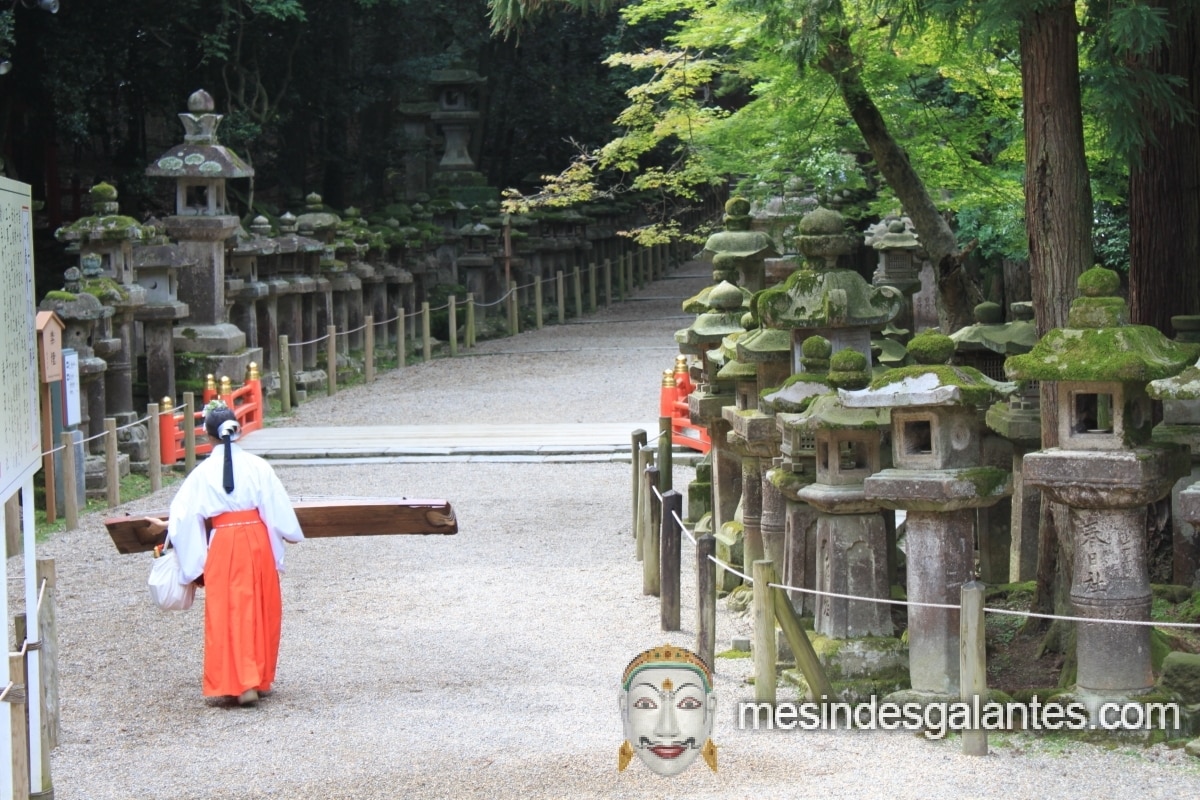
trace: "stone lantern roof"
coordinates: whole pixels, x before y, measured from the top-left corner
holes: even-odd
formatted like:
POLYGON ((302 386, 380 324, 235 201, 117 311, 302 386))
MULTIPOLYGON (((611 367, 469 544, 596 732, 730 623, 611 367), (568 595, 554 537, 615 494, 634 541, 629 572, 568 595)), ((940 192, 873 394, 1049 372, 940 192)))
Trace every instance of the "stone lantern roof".
POLYGON ((699 315, 691 326, 676 332, 675 336, 677 344, 693 346, 718 344, 729 334, 745 332, 742 320, 745 313, 743 307, 744 298, 741 289, 727 282, 723 282, 714 287, 709 296, 710 309, 699 315))
POLYGON ((772 328, 759 328, 748 332, 737 340, 737 357, 739 361, 753 364, 789 360, 791 353, 791 336, 789 331, 772 328))
POLYGON ((830 431, 852 429, 887 429, 890 425, 891 408, 883 407, 859 408, 845 406, 838 394, 830 392, 815 397, 804 412, 794 415, 787 415, 787 425, 795 430, 814 434, 820 431, 830 431))
POLYGON ((338 215, 326 210, 321 195, 314 192, 306 196, 305 200, 306 204, 305 211, 296 218, 297 228, 311 230, 319 237, 330 235, 335 232, 341 220, 338 215))
POLYGON ((62 243, 92 243, 145 240, 154 236, 154 229, 140 225, 134 218, 119 214, 118 193, 115 187, 102 181, 91 188, 89 192, 92 201, 93 215, 79 219, 69 225, 61 227, 55 232, 55 238, 62 243))
POLYGON ((949 337, 939 333, 928 331, 913 338, 908 350, 920 364, 888 370, 873 380, 869 387, 859 390, 840 390, 841 401, 849 408, 882 407, 955 406, 979 406, 1008 396, 1016 390, 1016 385, 992 380, 975 368, 964 366, 951 366, 945 363, 954 352, 954 344, 949 337))
POLYGON ((782 285, 764 290, 759 294, 758 307, 764 323, 771 327, 794 329, 845 327, 881 328, 898 314, 903 304, 903 295, 897 290, 889 286, 873 287, 854 270, 838 269, 816 272, 806 268, 793 273, 782 285))
POLYGON ((201 89, 191 95, 188 101, 189 112, 178 114, 185 128, 185 141, 162 154, 144 172, 150 177, 189 177, 234 179, 254 176, 254 171, 236 153, 218 142, 216 131, 224 115, 214 114, 214 100, 208 93, 201 89))
POLYGON ((997 303, 984 302, 974 308, 975 324, 965 327, 949 335, 960 351, 985 350, 1004 355, 1013 355, 1026 353, 1033 348, 1037 341, 1036 326, 1028 319, 1019 319, 1007 323, 1003 322, 1001 308, 997 303))
POLYGON ((1028 354, 1009 357, 1004 364, 1009 379, 1020 380, 1094 382, 1137 382, 1144 383, 1174 376, 1195 360, 1200 351, 1197 345, 1171 341, 1154 327, 1128 324, 1127 302, 1115 295, 1119 287, 1119 276, 1111 270, 1097 267, 1084 272, 1077 281, 1081 296, 1072 301, 1067 327, 1048 331, 1028 354))
POLYGON ((712 260, 716 254, 727 253, 738 259, 759 260, 779 255, 770 236, 763 232, 751 230, 750 203, 746 198, 735 197, 726 202, 726 214, 724 218, 725 230, 714 233, 708 238, 700 255, 706 260, 712 260))

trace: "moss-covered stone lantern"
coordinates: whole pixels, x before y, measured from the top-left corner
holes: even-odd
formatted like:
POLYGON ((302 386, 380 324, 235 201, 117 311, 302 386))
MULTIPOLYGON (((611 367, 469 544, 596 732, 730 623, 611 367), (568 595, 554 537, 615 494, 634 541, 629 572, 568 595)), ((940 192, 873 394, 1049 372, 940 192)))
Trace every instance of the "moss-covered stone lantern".
POLYGON ((723 524, 733 520, 735 509, 741 493, 740 479, 741 469, 740 459, 728 444, 727 435, 730 429, 722 414, 723 406, 736 404, 733 381, 719 379, 719 372, 725 361, 719 349, 725 337, 745 332, 742 320, 749 309, 745 295, 738 287, 723 280, 709 292, 707 310, 699 314, 691 326, 676 332, 675 337, 681 353, 699 357, 701 368, 695 388, 688 398, 689 415, 693 424, 707 427, 712 448, 710 454, 712 465, 712 505, 711 530, 719 532, 723 524))
POLYGON ((700 256, 713 261, 717 255, 725 255, 731 264, 741 272, 740 285, 752 293, 761 290, 765 284, 765 260, 779 255, 770 236, 761 231, 751 230, 750 202, 744 197, 733 197, 725 203, 724 230, 714 233, 708 238, 700 256))
POLYGON ((846 234, 843 217, 835 211, 819 208, 802 218, 800 225, 799 247, 808 259, 806 266, 789 277, 783 284, 763 291, 756 302, 764 326, 792 330, 793 348, 793 373, 802 371, 801 344, 810 335, 819 335, 829 340, 835 353, 846 348, 856 349, 870 362, 871 356, 870 331, 880 330, 898 314, 903 304, 902 294, 891 286, 873 287, 856 271, 837 267, 837 256, 851 251, 858 239, 846 234))
MULTIPOLYGON (((974 509, 992 504, 1012 492, 1009 472, 980 464, 981 404, 1009 394, 1015 387, 991 380, 973 368, 946 365, 954 350, 953 342, 941 333, 928 332, 915 336, 908 347, 918 365, 889 370, 862 390, 839 390, 840 401, 848 408, 891 408, 893 466, 864 479, 864 496, 886 508, 906 511, 907 596, 911 602, 958 605, 961 585, 970 579, 974 566, 974 509)), ((909 670, 912 689, 919 694, 959 695, 959 615, 957 610, 913 605, 908 608, 909 670)))
MULTIPOLYGON (((1058 383, 1059 446, 1029 454, 1024 459, 1025 480, 1068 507, 1075 552, 1070 596, 1075 615, 1091 619, 1148 620, 1151 600, 1145 536, 1145 506, 1165 496, 1175 481, 1189 470, 1186 451, 1177 445, 1151 443, 1154 409, 1146 384, 1177 374, 1196 358, 1196 347, 1170 341, 1155 328, 1128 324, 1127 303, 1117 296, 1119 276, 1111 270, 1093 267, 1078 279, 1081 296, 1072 302, 1066 328, 1050 330, 1028 354, 1010 357, 1005 363, 1008 376, 1021 381, 1054 381, 1058 383)), ((1077 625, 1077 691, 1085 698, 1127 697, 1148 691, 1153 684, 1148 626, 1083 623, 1077 625)))
MULTIPOLYGON (((888 408, 845 408, 835 392, 816 397, 803 413, 779 415, 782 429, 811 434, 816 444, 816 480, 799 491, 799 497, 817 510, 815 588, 820 591, 882 599, 890 598, 887 557, 887 535, 879 503, 865 498, 864 480, 880 471, 882 431, 890 425, 888 408)), ((889 605, 819 596, 815 597, 815 630, 822 635, 840 639, 893 634, 889 605)), ((845 350, 833 355, 828 380, 834 388, 863 389, 870 381, 867 362, 857 351, 845 350)))
MULTIPOLYGON (((995 433, 985 436, 983 442, 983 463, 1012 469, 1014 488, 1011 500, 1005 499, 992 506, 978 509, 977 529, 981 580, 992 585, 1033 579, 1036 566, 1037 524, 1041 494, 1035 489, 1026 492, 1020 477, 1023 455, 1040 446, 1040 415, 1037 411, 1037 383, 1022 388, 1005 402, 996 403, 986 411, 989 429, 995 433)), ((1032 308, 1030 303, 1013 303, 1013 321, 1005 323, 1002 308, 994 302, 983 302, 974 307, 975 323, 950 334, 955 343, 954 363, 973 367, 990 378, 1004 380, 1004 358, 1028 352, 1037 341, 1036 329, 1032 321, 1032 308)))

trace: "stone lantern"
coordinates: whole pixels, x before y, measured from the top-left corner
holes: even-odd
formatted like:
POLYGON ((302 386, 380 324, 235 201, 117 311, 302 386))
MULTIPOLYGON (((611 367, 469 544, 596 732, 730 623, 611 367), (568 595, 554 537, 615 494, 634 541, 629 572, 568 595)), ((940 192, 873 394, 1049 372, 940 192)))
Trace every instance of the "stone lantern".
MULTIPOLYGON (((913 338, 909 348, 918 365, 890 370, 877 378, 869 389, 838 391, 842 404, 849 408, 891 408, 893 467, 869 476, 864 480, 864 497, 886 508, 906 511, 907 596, 910 602, 959 605, 961 585, 972 577, 974 562, 974 509, 993 504, 1012 492, 1009 472, 980 464, 981 404, 1012 392, 1015 387, 991 380, 973 368, 945 366, 955 349, 952 341, 941 333, 928 332, 913 338)), ((908 608, 909 670, 912 689, 920 695, 957 696, 959 691, 959 611, 913 605, 908 608)))
POLYGON ((106 183, 99 183, 90 190, 94 213, 58 230, 55 237, 62 242, 79 246, 83 285, 114 311, 108 322, 119 345, 112 349, 102 347, 95 350, 108 362, 104 375, 105 387, 105 415, 113 416, 122 427, 137 418, 133 408, 133 362, 135 313, 145 302, 145 289, 135 281, 133 247, 153 233, 131 217, 120 215, 117 189, 106 183))
POLYGON ((896 326, 913 330, 912 297, 922 287, 919 275, 921 266, 926 257, 924 251, 908 218, 890 217, 868 230, 865 240, 866 244, 878 252, 878 266, 872 277, 872 284, 876 286, 891 286, 900 291, 904 298, 904 307, 896 319, 896 326))
POLYGON ((779 255, 769 235, 760 231, 751 230, 750 203, 746 198, 734 197, 725 203, 724 230, 713 234, 708 238, 700 256, 715 262, 715 256, 726 255, 729 263, 741 272, 740 285, 752 293, 765 288, 765 260, 779 255))
MULTIPOLYGON (((274 291, 278 297, 278 333, 289 337, 289 342, 313 342, 320 338, 317 319, 320 297, 317 278, 323 245, 317 239, 299 235, 298 218, 286 211, 279 219, 279 234, 276 238, 277 256, 271 262, 273 269, 268 275, 269 291, 274 291)), ((317 365, 317 344, 313 343, 291 348, 293 375, 317 365)))
MULTIPOLYGON (((1036 570, 1036 547, 1040 494, 1036 489, 1027 493, 1020 478, 1023 455, 1040 445, 1040 413, 1033 414, 1032 441, 1028 438, 1029 429, 1019 422, 1030 394, 1035 400, 1039 389, 1035 385, 1018 390, 1006 403, 996 403, 987 412, 988 426, 997 434, 985 436, 983 442, 983 464, 1013 469, 1014 483, 1012 502, 1002 500, 993 506, 977 509, 977 531, 981 580, 990 584, 1001 584, 1019 580, 1033 580, 1030 570, 1036 570), (992 425, 993 420, 1007 433, 1017 437, 1013 440, 992 425), (1025 577, 1020 578, 1022 564, 1026 569, 1025 577), (1028 563, 1031 549, 1033 564, 1028 563), (1017 570, 1011 569, 1015 558, 1017 570)), ((1005 323, 1000 305, 985 301, 974 307, 975 323, 950 334, 956 346, 954 363, 975 368, 988 377, 997 380, 1004 380, 1004 358, 1028 352, 1038 340, 1029 303, 1015 304, 1014 321, 1005 323)))
MULTIPOLYGON (((1145 506, 1167 495, 1175 481, 1189 471, 1187 452, 1177 444, 1151 444, 1154 409, 1146 384, 1177 374, 1196 358, 1196 347, 1170 341, 1153 327, 1129 325, 1127 304, 1116 296, 1120 277, 1111 270, 1092 268, 1079 277, 1080 296, 1071 303, 1067 328, 1050 330, 1029 353, 1007 359, 1006 372, 1015 380, 1058 381, 1058 447, 1028 454, 1024 459, 1025 480, 1068 508, 1075 553, 1070 596, 1075 615, 1092 619, 1149 620, 1151 599, 1145 536, 1145 506)), ((1146 692, 1153 684, 1149 626, 1096 623, 1077 623, 1077 690, 1085 699, 1126 697, 1146 692)))
POLYGON ((251 361, 261 362, 261 352, 246 347, 246 334, 228 320, 225 292, 226 246, 239 227, 238 217, 228 212, 226 180, 253 177, 254 171, 243 160, 217 140, 217 129, 224 116, 214 113, 214 99, 202 89, 188 98, 188 112, 178 115, 185 129, 184 142, 171 148, 156 159, 146 170, 147 176, 169 178, 175 180, 175 214, 165 219, 167 232, 185 252, 186 260, 195 264, 180 275, 179 295, 190 311, 187 320, 175 330, 175 351, 199 355, 191 360, 197 372, 189 377, 196 379, 206 374, 243 375, 251 361))
MULTIPOLYGON (((809 589, 815 588, 817 510, 801 497, 802 490, 816 480, 816 438, 810 430, 786 424, 785 420, 805 410, 813 399, 827 393, 830 389, 826 381, 832 347, 825 338, 818 335, 806 338, 802 347, 804 371, 790 376, 779 386, 764 392, 760 398, 760 410, 774 415, 780 441, 780 453, 765 476, 772 489, 782 496, 784 503, 784 542, 782 564, 782 582, 790 586, 809 589)), ((813 614, 817 600, 813 595, 791 590, 788 594, 797 612, 813 614)))
POLYGON ((145 289, 145 303, 135 311, 134 318, 142 327, 142 338, 146 360, 145 369, 148 398, 156 400, 165 397, 176 398, 173 332, 175 324, 189 314, 188 306, 178 299, 178 277, 181 271, 194 266, 183 250, 164 237, 156 237, 134 251, 136 280, 145 289))
POLYGON ((708 293, 708 308, 689 327, 676 332, 675 337, 681 353, 699 357, 701 371, 694 390, 688 398, 691 423, 707 427, 712 448, 710 452, 712 463, 713 495, 711 529, 717 533, 725 523, 732 521, 740 495, 741 462, 728 443, 727 436, 730 429, 723 416, 722 407, 736 403, 732 381, 719 379, 719 371, 724 362, 719 348, 727 336, 744 333, 742 319, 748 310, 744 294, 733 284, 723 281, 708 293))
POLYGON ((478 206, 473 206, 470 211, 471 221, 458 230, 463 246, 463 252, 458 255, 457 264, 460 280, 482 305, 477 305, 477 309, 486 311, 491 298, 496 298, 503 294, 500 284, 500 278, 495 269, 495 259, 492 254, 497 237, 496 231, 484 223, 484 211, 478 206))
MULTIPOLYGON (((890 424, 888 408, 846 408, 835 392, 815 398, 804 413, 780 415, 782 429, 812 435, 816 444, 815 481, 798 491, 799 497, 818 511, 815 541, 815 588, 820 591, 884 599, 890 598, 887 533, 878 502, 866 498, 863 481, 880 471, 882 433, 890 424)), ((889 605, 816 596, 814 629, 824 636, 841 639, 868 636, 890 636, 893 631, 889 605)), ((829 378, 831 386, 853 390, 865 388, 870 380, 866 361, 859 352, 845 349, 832 357, 829 378)))
MULTIPOLYGON (((1182 506, 1185 490, 1200 489, 1200 472, 1200 363, 1187 368, 1177 376, 1153 381, 1148 386, 1148 393, 1163 404, 1163 420, 1153 430, 1153 441, 1184 446, 1190 451, 1191 471, 1176 482, 1171 491, 1172 545, 1172 583, 1190 587, 1200 584, 1200 553, 1194 523, 1200 522, 1200 517, 1195 513, 1200 509, 1193 498, 1188 509, 1182 506)), ((1195 498, 1196 492, 1192 491, 1185 496, 1195 498)))
POLYGON ((798 246, 808 259, 806 266, 789 277, 783 284, 766 290, 759 295, 758 307, 764 326, 792 330, 793 344, 793 372, 802 372, 801 345, 806 337, 817 334, 829 340, 835 353, 844 348, 856 349, 870 362, 871 356, 871 331, 881 329, 898 314, 903 304, 901 293, 891 286, 872 287, 856 271, 836 267, 838 256, 851 252, 858 240, 844 232, 844 221, 838 212, 819 208, 801 219, 798 246))
POLYGON ((260 276, 260 262, 275 254, 279 246, 270 235, 271 231, 269 221, 260 214, 251 223, 249 232, 240 228, 235 232, 234 243, 226 276, 226 296, 231 305, 230 319, 246 334, 248 347, 263 349, 262 363, 264 371, 273 372, 278 370, 277 340, 259 334, 259 303, 269 295, 269 286, 260 276))
MULTIPOLYGON (((81 398, 80 409, 80 427, 89 439, 103 432, 105 409, 105 384, 103 377, 107 367, 105 359, 95 349, 100 348, 102 353, 108 353, 120 346, 119 341, 112 338, 107 328, 114 312, 112 308, 102 305, 96 297, 81 290, 82 274, 77 267, 69 267, 64 274, 64 291, 48 293, 38 306, 39 310, 56 312, 65 325, 61 342, 64 349, 73 349, 78 356, 81 398)), ((99 452, 102 444, 94 438, 88 449, 99 452)))

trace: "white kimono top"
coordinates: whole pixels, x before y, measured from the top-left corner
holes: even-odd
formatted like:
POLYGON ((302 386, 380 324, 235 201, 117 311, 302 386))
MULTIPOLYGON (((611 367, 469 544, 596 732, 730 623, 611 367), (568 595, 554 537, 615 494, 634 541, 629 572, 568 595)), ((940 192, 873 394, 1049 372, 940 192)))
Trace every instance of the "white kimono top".
POLYGON ((284 541, 299 542, 304 538, 287 492, 269 464, 259 456, 246 452, 238 445, 232 444, 234 492, 227 494, 223 487, 224 444, 216 444, 208 457, 197 466, 180 487, 171 504, 167 535, 176 551, 182 570, 182 581, 187 584, 203 574, 208 545, 206 520, 225 512, 257 509, 268 531, 277 569, 282 573, 284 558, 284 541))

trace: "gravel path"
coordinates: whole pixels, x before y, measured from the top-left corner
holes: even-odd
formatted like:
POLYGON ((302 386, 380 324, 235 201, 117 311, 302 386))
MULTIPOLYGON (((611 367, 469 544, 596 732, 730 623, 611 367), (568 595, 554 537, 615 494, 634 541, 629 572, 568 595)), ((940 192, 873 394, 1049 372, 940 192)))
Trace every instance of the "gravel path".
MULTIPOLYGON (((932 742, 908 733, 819 733, 738 731, 733 710, 739 699, 751 699, 748 660, 717 660, 719 773, 712 774, 699 761, 677 779, 661 779, 635 760, 624 774, 615 770, 621 727, 616 701, 619 676, 634 653, 667 640, 694 647, 694 574, 685 569, 684 631, 667 636, 659 631, 657 601, 643 596, 629 532, 629 470, 624 464, 491 464, 280 466, 279 475, 294 495, 401 495, 448 498, 456 506, 462 532, 458 536, 309 541, 289 549, 284 588, 285 619, 277 691, 253 709, 231 708, 200 696, 202 609, 171 615, 150 607, 144 586, 149 557, 116 555, 97 515, 83 517, 79 531, 57 536, 41 548, 58 566, 63 738, 51 765, 58 800, 125 798, 561 798, 624 797, 1025 798, 1110 797, 1200 797, 1200 761, 1161 747, 1115 749, 1014 735, 993 737, 994 753, 985 759, 960 756, 957 741, 932 742)), ((623 304, 574 324, 480 344, 475 356, 388 372, 370 388, 359 387, 303 405, 287 425, 563 421, 627 422, 656 416, 659 376, 674 361, 673 331, 687 323, 678 302, 707 283, 707 270, 693 264, 689 278, 660 281, 639 294, 664 299, 623 304)), ((749 627, 721 606, 717 650, 749 627)), ((126 513, 165 507, 172 489, 124 507, 126 513)), ((690 470, 679 467, 674 483, 684 485, 690 470)))

